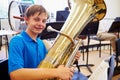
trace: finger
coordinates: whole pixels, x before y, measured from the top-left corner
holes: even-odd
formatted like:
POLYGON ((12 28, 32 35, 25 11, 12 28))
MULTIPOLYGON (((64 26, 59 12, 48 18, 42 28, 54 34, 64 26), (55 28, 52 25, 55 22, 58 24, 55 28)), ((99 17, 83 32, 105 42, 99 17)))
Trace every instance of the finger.
POLYGON ((74 59, 79 60, 79 57, 77 56, 74 57, 76 58, 74 59))
POLYGON ((71 66, 72 73, 73 72, 75 72, 75 66, 71 66))
POLYGON ((66 67, 64 65, 59 65, 58 68, 66 67))
POLYGON ((73 72, 71 72, 70 75, 70 80, 72 80, 73 74, 73 72))

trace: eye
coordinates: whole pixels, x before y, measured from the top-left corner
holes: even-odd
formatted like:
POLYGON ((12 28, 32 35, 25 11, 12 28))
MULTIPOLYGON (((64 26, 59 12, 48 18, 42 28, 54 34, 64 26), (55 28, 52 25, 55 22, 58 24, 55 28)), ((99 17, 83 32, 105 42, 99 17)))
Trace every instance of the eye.
POLYGON ((44 23, 45 23, 48 21, 46 20, 41 21, 44 23))
POLYGON ((39 21, 41 19, 38 18, 34 18, 35 21, 39 21))

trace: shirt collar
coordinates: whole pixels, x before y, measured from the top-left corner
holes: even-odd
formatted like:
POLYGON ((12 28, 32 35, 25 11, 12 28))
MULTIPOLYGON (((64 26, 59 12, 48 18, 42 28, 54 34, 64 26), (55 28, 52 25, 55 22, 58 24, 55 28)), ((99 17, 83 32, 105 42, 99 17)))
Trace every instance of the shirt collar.
MULTIPOLYGON (((24 38, 25 39, 28 41, 35 41, 24 31, 23 30, 21 34, 24 38)), ((35 40, 38 41, 38 38, 35 40)))

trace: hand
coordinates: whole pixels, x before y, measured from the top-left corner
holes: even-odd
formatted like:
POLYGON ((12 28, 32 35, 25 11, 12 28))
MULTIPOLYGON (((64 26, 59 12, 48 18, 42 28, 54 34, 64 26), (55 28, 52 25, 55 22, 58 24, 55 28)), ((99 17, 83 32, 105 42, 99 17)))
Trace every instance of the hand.
POLYGON ((57 74, 59 79, 66 80, 72 80, 73 72, 74 74, 74 69, 72 68, 64 67, 64 65, 60 65, 57 69, 56 75, 57 74))
POLYGON ((81 56, 80 51, 77 51, 76 55, 75 56, 75 60, 79 60, 80 56, 81 56))
POLYGON ((118 34, 117 32, 113 34, 116 35, 118 37, 119 37, 119 33, 118 34))

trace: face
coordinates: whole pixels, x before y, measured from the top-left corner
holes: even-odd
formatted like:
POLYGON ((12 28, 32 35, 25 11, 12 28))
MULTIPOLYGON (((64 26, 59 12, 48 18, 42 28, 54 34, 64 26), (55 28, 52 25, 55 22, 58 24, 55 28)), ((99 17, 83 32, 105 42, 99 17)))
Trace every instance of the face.
POLYGON ((37 35, 42 32, 45 28, 46 27, 47 15, 46 13, 41 13, 39 16, 39 13, 37 13, 33 15, 28 18, 26 16, 25 20, 28 26, 27 31, 31 34, 36 34, 37 35))

